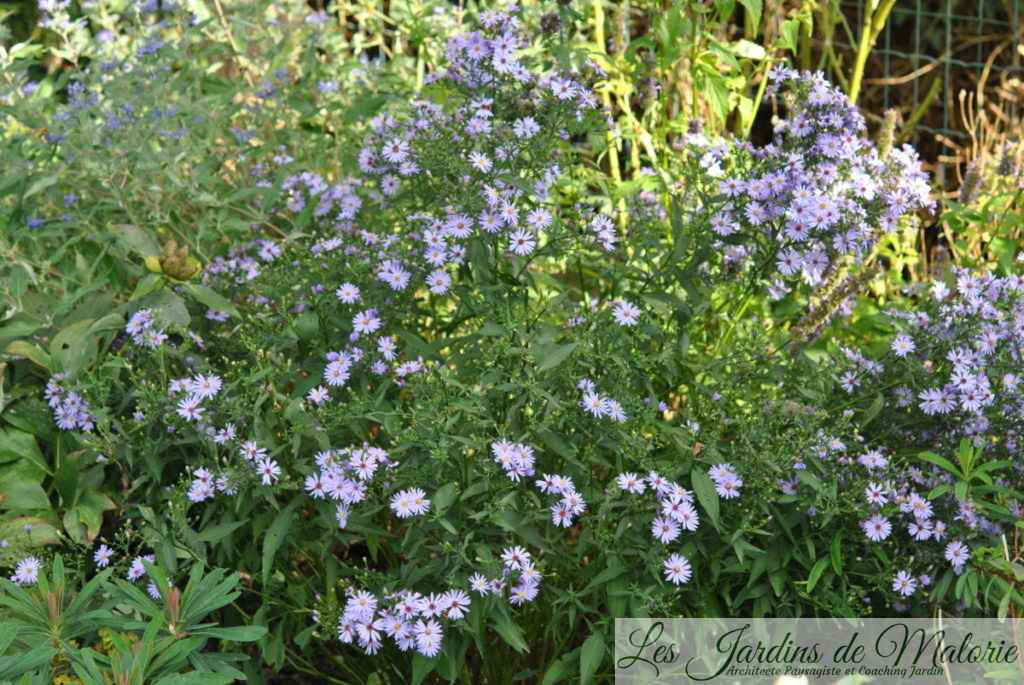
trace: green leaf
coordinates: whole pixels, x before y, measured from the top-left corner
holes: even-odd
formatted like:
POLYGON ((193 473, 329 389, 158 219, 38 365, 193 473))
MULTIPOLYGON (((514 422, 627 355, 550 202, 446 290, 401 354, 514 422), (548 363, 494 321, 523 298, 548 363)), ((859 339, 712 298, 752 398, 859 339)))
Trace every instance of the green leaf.
POLYGON ((807 581, 806 590, 808 593, 812 592, 830 562, 830 557, 823 557, 816 562, 812 568, 807 581))
POLYGON ((544 445, 563 458, 570 459, 574 458, 574 453, 569 445, 558 435, 547 428, 539 428, 536 433, 537 437, 544 443, 544 445))
POLYGON ((141 304, 154 310, 153 314, 155 319, 163 326, 169 325, 184 328, 189 326, 191 319, 184 301, 180 296, 168 289, 160 289, 151 293, 142 299, 141 304))
POLYGON ((524 654, 530 650, 524 638, 521 628, 516 624, 512 620, 505 611, 499 611, 492 616, 492 624, 495 629, 507 643, 517 651, 524 654))
POLYGON ((73 509, 65 513, 63 520, 66 531, 75 539, 82 544, 91 545, 98 535, 102 524, 103 512, 115 508, 114 503, 104 494, 90 490, 86 490, 79 493, 77 500, 73 509))
POLYGON ((210 526, 202 530, 197 536, 197 540, 203 542, 216 542, 221 540, 235 530, 246 523, 245 521, 236 521, 238 522, 221 523, 210 526))
POLYGON ((15 340, 8 344, 7 349, 7 353, 18 356, 23 356, 47 371, 51 370, 52 361, 49 354, 37 346, 23 340, 15 340))
POLYGON ((139 281, 131 295, 130 300, 137 300, 161 288, 166 284, 166 280, 162 275, 154 273, 148 273, 139 281))
POLYGON ((755 60, 761 60, 765 58, 766 52, 762 46, 747 40, 742 39, 733 43, 729 46, 731 51, 738 57, 755 60))
POLYGON ((433 495, 432 500, 434 511, 438 514, 443 514, 451 505, 455 500, 458 493, 458 487, 456 483, 448 483, 437 490, 433 495))
POLYGON ((203 672, 195 672, 184 674, 177 674, 166 676, 156 681, 154 685, 226 685, 236 680, 233 676, 226 674, 203 672))
POLYGON ((777 39, 776 46, 783 50, 788 50, 796 54, 798 47, 798 39, 801 23, 798 19, 789 19, 782 22, 781 29, 781 38, 777 39))
POLYGON ((23 460, 36 468, 39 472, 40 480, 44 474, 51 474, 47 464, 44 459, 34 436, 26 432, 13 428, 2 428, 0 432, 0 464, 13 461, 23 460))
POLYGON ((132 224, 115 224, 108 229, 125 247, 143 257, 161 254, 161 249, 154 238, 146 231, 132 224))
POLYGON ((34 516, 20 516, 9 520, 0 522, 0 539, 14 539, 19 538, 24 539, 32 546, 38 546, 50 544, 59 544, 61 540, 56 528, 50 521, 34 516), (24 526, 30 526, 27 535, 24 526))
POLYGON ((274 557, 283 542, 292 522, 292 515, 304 499, 304 496, 297 496, 276 516, 264 539, 262 554, 262 584, 266 587, 274 557))
POLYGON ((477 331, 477 334, 483 336, 504 336, 508 334, 508 331, 505 327, 493 322, 485 321, 477 331))
POLYGON ((0 489, 0 508, 9 510, 26 511, 44 510, 50 508, 50 501, 42 487, 38 482, 22 479, 5 479, 0 489))
POLYGON ((232 627, 215 627, 203 629, 196 632, 203 636, 236 642, 249 642, 257 640, 268 632, 266 626, 236 626, 232 627))
POLYGON ((584 684, 591 682, 605 654, 606 649, 605 644, 605 639, 602 631, 598 629, 587 638, 582 647, 580 655, 580 682, 584 684))
POLYGON ((227 299, 208 287, 192 283, 187 283, 182 287, 203 304, 217 311, 224 312, 236 317, 240 317, 239 311, 232 302, 227 299))
POLYGON ((555 367, 562 362, 576 349, 581 345, 578 343, 569 343, 562 345, 538 347, 535 353, 538 363, 537 372, 541 373, 555 367))
POLYGON ((73 374, 85 367, 97 355, 97 338, 89 335, 88 331, 95 321, 94 319, 84 319, 68 325, 55 335, 51 342, 49 352, 53 360, 54 370, 59 370, 73 374))
POLYGON ((962 479, 964 475, 957 466, 948 460, 936 454, 929 452, 920 452, 917 458, 937 465, 958 478, 962 479))
POLYGON ((438 663, 438 658, 429 658, 421 654, 417 653, 413 655, 412 672, 412 678, 411 680, 413 685, 419 685, 434 669, 438 663))
POLYGON ((11 624, 0 626, 0 654, 4 653, 13 641, 18 632, 18 626, 11 624))
POLYGON ((695 468, 691 473, 691 481, 698 501, 707 513, 709 518, 716 529, 720 530, 719 509, 719 499, 713 482, 707 474, 700 470, 695 468))
POLYGON ((841 550, 842 534, 838 533, 834 537, 830 547, 830 556, 833 569, 837 575, 842 575, 842 554, 841 550))
POLYGON ((23 196, 22 200, 27 199, 57 183, 60 178, 55 174, 51 174, 38 179, 31 184, 23 196))
POLYGON ((30 650, 17 652, 7 657, 0 657, 0 680, 8 680, 34 670, 46 664, 57 651, 48 643, 43 643, 30 650))
POLYGON ((763 0, 739 0, 740 4, 745 8, 751 20, 751 25, 755 27, 755 35, 759 28, 763 9, 763 0))
POLYGON ((553 663, 545 673, 541 681, 541 685, 553 685, 571 681, 570 674, 573 672, 575 663, 577 659, 579 650, 574 650, 553 663))

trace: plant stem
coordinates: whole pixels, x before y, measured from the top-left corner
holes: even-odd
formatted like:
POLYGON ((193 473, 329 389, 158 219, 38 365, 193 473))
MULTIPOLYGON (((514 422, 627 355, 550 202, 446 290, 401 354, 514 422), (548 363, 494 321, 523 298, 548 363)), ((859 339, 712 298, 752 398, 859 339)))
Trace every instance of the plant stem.
POLYGON ((879 6, 879 0, 869 0, 866 8, 864 21, 851 75, 848 96, 851 102, 856 104, 861 86, 867 60, 878 36, 884 27, 888 17, 895 4, 896 0, 883 0, 879 6))

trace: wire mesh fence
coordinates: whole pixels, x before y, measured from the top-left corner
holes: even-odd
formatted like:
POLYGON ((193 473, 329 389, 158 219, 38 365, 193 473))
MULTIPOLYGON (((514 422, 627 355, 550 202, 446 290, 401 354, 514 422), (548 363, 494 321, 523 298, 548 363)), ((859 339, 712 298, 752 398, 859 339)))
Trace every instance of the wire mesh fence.
MULTIPOLYGON (((1024 94, 1024 0, 898 0, 868 60, 861 101, 869 112, 895 108, 907 125, 908 140, 921 150, 924 157, 934 162, 937 181, 947 187, 957 184, 960 165, 1011 137, 1020 136, 1024 94)), ((833 48, 852 54, 859 39, 870 0, 840 0, 839 7, 853 29, 853 35, 835 37, 833 48)))

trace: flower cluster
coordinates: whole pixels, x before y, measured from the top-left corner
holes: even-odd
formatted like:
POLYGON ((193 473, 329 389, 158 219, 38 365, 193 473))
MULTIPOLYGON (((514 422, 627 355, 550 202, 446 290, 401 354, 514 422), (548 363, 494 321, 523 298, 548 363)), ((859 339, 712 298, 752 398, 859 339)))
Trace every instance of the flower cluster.
POLYGON ((503 549, 501 557, 504 568, 500 577, 496 577, 489 580, 481 574, 477 573, 468 578, 472 590, 482 595, 492 594, 499 597, 509 588, 509 602, 514 605, 520 605, 532 601, 537 597, 542 576, 532 560, 532 555, 521 546, 514 546, 503 549), (518 575, 515 583, 509 580, 517 571, 518 575))
POLYGON ((740 496, 739 488, 744 484, 732 465, 723 463, 713 466, 708 470, 708 474, 714 483, 718 496, 724 499, 733 499, 740 496))
POLYGON ((48 381, 43 395, 54 412, 54 421, 58 428, 65 430, 72 430, 91 431, 95 426, 95 419, 88 411, 89 405, 82 395, 65 386, 69 375, 62 373, 56 373, 48 381))
POLYGON ((390 507, 399 518, 407 518, 411 516, 424 514, 430 509, 430 500, 426 498, 425 492, 419 488, 404 490, 397 493, 391 498, 390 507))
MULTIPOLYGON (((384 200, 405 208, 405 190, 413 197, 442 196, 447 204, 437 209, 424 208, 418 199, 403 218, 399 233, 363 235, 363 239, 377 242, 375 276, 394 291, 403 291, 412 284, 424 284, 434 295, 444 295, 452 285, 454 272, 465 262, 469 240, 504 246, 512 256, 529 256, 539 248, 544 232, 554 229, 558 219, 548 203, 551 188, 562 172, 547 152, 568 132, 555 122, 566 120, 584 122, 598 115, 598 100, 580 73, 534 74, 520 59, 520 51, 528 45, 528 34, 513 14, 490 11, 481 29, 454 37, 446 48, 447 70, 431 76, 429 93, 440 90, 445 97, 433 99, 428 95, 413 100, 404 111, 378 117, 358 159, 366 178, 375 180, 384 200), (457 189, 457 199, 448 198, 457 189)), ((594 229, 608 247, 615 241, 610 225, 594 229)))
POLYGON ((1024 376, 1017 372, 1024 364, 1024 275, 995 276, 991 273, 974 274, 964 269, 954 269, 955 283, 936 282, 926 291, 916 289, 921 298, 915 311, 888 311, 900 328, 890 343, 891 360, 874 361, 858 351, 845 351, 852 367, 844 376, 844 385, 851 391, 860 386, 863 379, 896 378, 893 396, 898 422, 908 426, 901 436, 924 449, 939 449, 963 439, 1016 459, 1024 455, 1019 426, 1024 418, 1024 376))
POLYGON ((578 405, 588 413, 597 418, 607 417, 616 422, 624 422, 627 418, 625 410, 620 403, 603 394, 596 392, 594 382, 588 379, 583 379, 577 384, 577 388, 584 394, 578 405))
POLYGON ((828 476, 836 481, 841 488, 858 489, 863 493, 858 508, 863 512, 859 525, 868 546, 884 544, 900 558, 926 572, 915 576, 908 570, 900 571, 893 583, 893 591, 903 597, 909 597, 919 588, 931 585, 931 573, 944 558, 957 576, 963 573, 971 556, 963 539, 949 539, 958 537, 980 540, 986 535, 999 531, 998 525, 982 516, 974 502, 957 498, 952 487, 952 475, 934 467, 928 470, 913 466, 905 466, 886 457, 880 449, 850 446, 835 438, 830 438, 814 456, 822 461, 828 476))
POLYGON ((777 66, 771 70, 769 96, 788 86, 788 115, 776 124, 774 141, 760 149, 745 143, 713 142, 702 134, 688 136, 683 146, 705 174, 708 191, 716 194, 703 209, 702 217, 718 240, 712 247, 723 254, 724 265, 753 266, 757 259, 774 264, 777 277, 771 291, 783 296, 786 281, 799 278, 815 286, 844 259, 864 257, 883 233, 895 231, 902 216, 931 205, 927 181, 915 152, 909 146, 889 151, 885 159, 865 136, 865 120, 845 95, 820 76, 777 66))
MULTIPOLYGON (((313 499, 330 499, 337 502, 335 515, 340 528, 347 527, 351 507, 364 501, 368 495, 368 486, 378 474, 380 467, 392 468, 398 464, 390 459, 386 450, 368 445, 350 446, 340 450, 321 451, 314 458, 320 470, 305 478, 305 489, 313 499)), ((430 505, 422 490, 415 489, 397 494, 391 504, 397 515, 404 518, 413 514, 424 513, 430 505), (395 498, 404 496, 396 505, 395 498)))
POLYGON ((344 643, 355 643, 368 654, 375 654, 381 647, 385 636, 390 637, 403 652, 413 649, 428 657, 436 656, 441 648, 444 631, 439 619, 460 620, 467 614, 471 601, 469 596, 464 590, 453 590, 440 594, 423 595, 409 590, 403 590, 380 599, 368 591, 348 588, 345 610, 338 619, 337 632, 339 640, 344 643))
MULTIPOLYGON (((651 471, 645 478, 631 472, 625 472, 618 475, 616 482, 619 489, 632 494, 643 494, 649 488, 655 495, 661 513, 651 521, 651 535, 662 544, 667 544, 676 540, 680 535, 682 530, 693 532, 697 530, 700 524, 699 514, 693 504, 693 493, 663 477, 655 471, 651 471)), ((665 563, 666 578, 675 584, 686 583, 689 579, 692 570, 687 558, 673 553, 665 563)))
POLYGON ((577 491, 571 478, 561 475, 544 474, 543 478, 536 481, 536 485, 541 492, 549 495, 553 494, 560 496, 559 501, 550 508, 552 521, 556 526, 567 528, 573 524, 575 517, 581 515, 586 509, 586 501, 577 491))
POLYGON ((518 482, 524 477, 532 477, 535 473, 533 468, 535 460, 533 447, 520 443, 513 443, 504 439, 490 444, 490 448, 493 454, 495 463, 499 464, 511 480, 518 482))
POLYGON ((202 405, 203 402, 215 398, 222 386, 222 380, 218 375, 211 374, 206 376, 198 375, 193 378, 173 379, 169 385, 168 394, 171 398, 179 394, 185 395, 176 403, 176 412, 178 416, 190 422, 199 421, 206 410, 202 405))
POLYGON ((167 341, 168 336, 163 330, 157 327, 153 310, 144 307, 134 313, 126 325, 125 332, 129 334, 136 345, 153 349, 157 348, 167 341))

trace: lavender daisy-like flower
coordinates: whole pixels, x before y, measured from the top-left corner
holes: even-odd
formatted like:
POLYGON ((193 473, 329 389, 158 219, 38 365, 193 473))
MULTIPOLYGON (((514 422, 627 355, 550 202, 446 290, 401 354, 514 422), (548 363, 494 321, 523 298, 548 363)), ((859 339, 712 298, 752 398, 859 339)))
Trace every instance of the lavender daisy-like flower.
POLYGON ((200 405, 200 398, 194 395, 190 395, 180 400, 177 406, 177 414, 188 421, 196 421, 200 419, 205 410, 200 405))
POLYGON ((476 573, 467 578, 471 588, 471 589, 481 595, 485 595, 490 593, 490 587, 487 579, 482 574, 476 573))
POLYGON ((464 590, 451 590, 443 595, 439 601, 446 615, 450 619, 457 620, 463 618, 468 611, 471 601, 469 596, 464 590))
POLYGON ((391 498, 390 507, 399 518, 407 518, 411 516, 425 513, 429 510, 430 501, 426 499, 424 491, 418 487, 398 492, 391 498))
POLYGON ((664 562, 664 572, 667 580, 677 585, 688 582, 692 575, 692 569, 690 563, 683 555, 673 554, 664 562))
POLYGON ((966 546, 962 541, 952 541, 946 546, 944 554, 945 559, 949 561, 957 573, 961 573, 966 562, 970 559, 970 555, 966 546))
POLYGON ((653 519, 651 528, 652 536, 659 540, 662 544, 666 544, 678 538, 680 531, 680 527, 672 518, 659 516, 653 519))
POLYGON ((104 568, 108 566, 114 555, 114 551, 105 544, 101 544, 94 554, 94 561, 98 568, 104 568))
POLYGON ((880 506, 886 503, 888 499, 884 488, 876 483, 870 483, 865 490, 865 495, 869 503, 876 506, 880 506))
POLYGON ((911 595, 916 591, 918 580, 911 575, 909 571, 904 570, 899 572, 893 581, 892 586, 894 592, 906 597, 911 595))
POLYGON ((17 565, 14 573, 11 579, 15 584, 20 585, 33 584, 37 582, 42 563, 36 557, 28 557, 21 560, 17 565))
POLYGON ((272 459, 263 458, 257 461, 256 466, 256 471, 262 478, 262 485, 270 485, 277 481, 277 477, 281 474, 281 470, 277 462, 272 459))
POLYGON ((528 583, 511 588, 509 600, 513 605, 520 605, 526 602, 532 601, 537 596, 539 589, 536 584, 528 583))
POLYGON ((636 306, 626 301, 619 301, 614 305, 612 315, 616 322, 622 326, 633 326, 638 324, 640 311, 636 306))
POLYGON ((506 548, 500 557, 508 569, 512 570, 521 570, 530 562, 531 556, 523 547, 517 546, 506 548))
POLYGON ((907 334, 899 333, 901 334, 896 335, 891 343, 891 348, 895 355, 900 358, 905 357, 916 349, 913 339, 907 334))
POLYGON ((886 539, 890 535, 892 528, 891 524, 885 516, 875 515, 860 523, 869 540, 876 542, 886 539))
POLYGON ((329 396, 329 392, 327 388, 323 386, 317 386, 309 391, 306 397, 308 401, 314 404, 321 405, 325 403, 329 396))
POLYGON ((360 289, 352 283, 345 283, 337 288, 335 295, 342 303, 349 304, 353 304, 360 301, 360 289))
POLYGON ((440 650, 443 633, 440 625, 437 621, 432 619, 425 621, 421 619, 417 622, 414 632, 416 639, 417 650, 426 657, 434 657, 440 650))
POLYGON ((619 488, 628 492, 636 494, 643 493, 646 488, 644 480, 635 473, 627 472, 620 474, 617 478, 617 483, 619 488))

